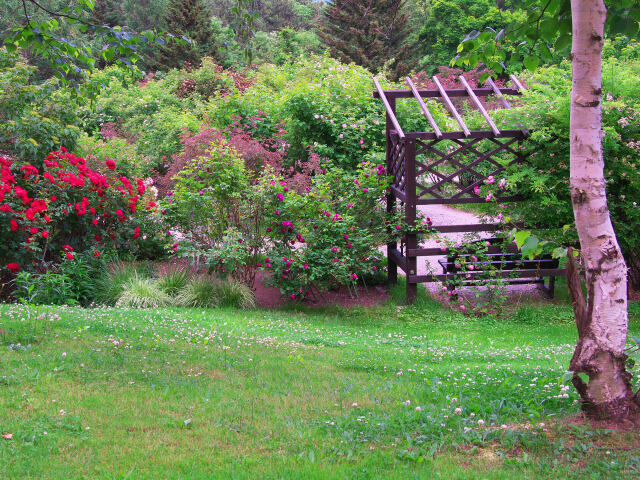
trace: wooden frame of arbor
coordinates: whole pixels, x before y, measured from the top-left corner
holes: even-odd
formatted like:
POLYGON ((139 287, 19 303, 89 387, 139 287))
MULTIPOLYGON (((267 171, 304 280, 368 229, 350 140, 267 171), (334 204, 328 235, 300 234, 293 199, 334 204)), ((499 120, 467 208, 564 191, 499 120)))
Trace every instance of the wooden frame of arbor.
MULTIPOLYGON (((374 97, 382 100, 386 113, 386 166, 388 174, 392 176, 392 182, 386 198, 388 212, 395 211, 397 200, 404 204, 406 225, 415 225, 418 205, 484 203, 486 199, 475 192, 475 188, 483 185, 488 178, 504 172, 507 166, 525 161, 527 155, 521 151, 521 142, 529 136, 529 132, 519 124, 519 129, 499 130, 479 98, 494 96, 505 109, 512 108, 505 95, 520 95, 524 87, 514 75, 509 76, 516 88, 499 88, 491 78, 483 88, 472 88, 462 74, 459 79, 462 88, 444 88, 437 77, 432 77, 436 89, 418 89, 409 77, 405 78, 409 90, 383 90, 377 78, 372 79, 375 86, 374 97), (404 132, 396 116, 396 103, 397 99, 414 99, 433 131, 404 132), (470 130, 451 100, 464 96, 483 117, 489 129, 470 130), (460 131, 442 131, 422 98, 440 99, 459 127, 460 131), (514 158, 506 164, 492 158, 498 154, 508 154, 514 158), (489 151, 480 151, 481 144, 491 144, 489 151), (417 156, 425 154, 432 156, 424 162, 417 156), (422 180, 425 174, 432 180, 427 186, 422 180), (464 154, 468 160, 455 158, 464 154), (449 148, 442 148, 448 142, 449 148)), ((397 282, 397 267, 406 273, 406 295, 408 304, 416 300, 418 283, 441 281, 447 283, 460 279, 460 273, 446 267, 447 263, 441 261, 443 274, 417 275, 417 257, 439 256, 450 254, 447 248, 421 248, 418 243, 418 231, 408 231, 399 248, 396 241, 387 244, 388 276, 390 283, 397 282)), ((490 245, 487 253, 497 260, 485 262, 500 267, 497 273, 507 283, 536 283, 552 296, 555 276, 564 275, 564 269, 557 268, 557 260, 545 259, 527 260, 515 259, 513 246, 506 251, 502 245, 490 245), (544 277, 549 277, 549 286, 545 285, 544 277)), ((495 232, 505 229, 504 223, 480 223, 429 227, 433 231, 442 233, 495 232)), ((472 283, 486 272, 480 264, 473 272, 465 272, 465 283, 472 283)), ((494 195, 498 202, 518 201, 518 195, 494 195)))

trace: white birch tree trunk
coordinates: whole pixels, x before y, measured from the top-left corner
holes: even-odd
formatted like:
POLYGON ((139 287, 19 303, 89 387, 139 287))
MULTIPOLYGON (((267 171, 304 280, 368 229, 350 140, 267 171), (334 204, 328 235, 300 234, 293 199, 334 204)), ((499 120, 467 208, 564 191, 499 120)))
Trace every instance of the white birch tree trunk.
POLYGON ((580 242, 587 287, 587 301, 583 296, 578 274, 571 250, 567 274, 569 287, 572 298, 579 338, 570 367, 574 373, 573 383, 580 394, 584 411, 592 417, 623 419, 637 410, 638 403, 630 384, 631 375, 625 369, 625 347, 628 324, 627 299, 627 269, 612 226, 606 197, 601 125, 601 70, 604 29, 607 12, 603 0, 571 0, 573 26, 571 115, 570 132, 570 189, 576 226, 580 242), (585 382, 577 373, 585 373, 589 379, 585 382))

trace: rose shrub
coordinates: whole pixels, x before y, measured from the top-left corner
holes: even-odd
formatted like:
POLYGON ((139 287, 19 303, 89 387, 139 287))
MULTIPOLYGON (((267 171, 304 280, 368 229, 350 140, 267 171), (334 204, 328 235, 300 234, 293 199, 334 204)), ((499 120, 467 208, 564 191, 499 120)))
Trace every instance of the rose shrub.
POLYGON ((246 168, 238 152, 223 138, 217 138, 204 155, 192 160, 177 176, 175 190, 161 201, 161 214, 170 238, 169 248, 179 256, 188 257, 197 266, 207 265, 219 278, 230 276, 252 286, 258 267, 266 272, 270 284, 278 287, 288 297, 299 300, 312 292, 340 285, 354 286, 384 270, 377 247, 386 243, 389 221, 382 200, 389 181, 383 166, 362 162, 352 174, 323 160, 322 168, 308 172, 310 180, 305 183, 297 177, 285 177, 268 166, 258 177, 246 168))
POLYGON ((389 181, 383 166, 363 161, 352 174, 327 162, 321 173, 313 178, 311 187, 300 193, 289 187, 283 179, 275 177, 268 180, 267 205, 265 221, 269 238, 266 256, 262 268, 270 274, 269 283, 280 288, 283 294, 294 300, 304 298, 315 291, 343 285, 354 288, 364 280, 382 273, 384 269, 383 255, 377 248, 387 243, 389 226, 393 220, 387 215, 383 200, 389 181))
POLYGON ((27 163, 23 164, 14 163, 11 159, 0 157, 0 256, 6 263, 2 267, 12 271, 25 270, 44 271, 49 264, 73 259, 77 253, 89 251, 97 257, 111 247, 131 249, 141 234, 140 228, 135 224, 135 215, 138 209, 153 210, 156 204, 144 197, 146 187, 142 181, 119 175, 117 164, 112 160, 106 161, 106 175, 90 169, 83 158, 73 155, 63 148, 50 153, 43 162, 42 169, 27 163))

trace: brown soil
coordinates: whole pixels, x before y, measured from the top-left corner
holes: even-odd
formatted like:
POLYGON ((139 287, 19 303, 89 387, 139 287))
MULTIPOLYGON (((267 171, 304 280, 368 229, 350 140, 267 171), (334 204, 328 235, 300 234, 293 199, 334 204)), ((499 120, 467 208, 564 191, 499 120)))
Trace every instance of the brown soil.
MULTIPOLYGON (((371 307, 386 302, 388 298, 388 292, 386 288, 382 286, 373 286, 366 289, 360 285, 357 292, 357 297, 351 297, 346 287, 341 287, 340 289, 324 292, 321 295, 311 296, 300 303, 303 305, 315 307, 329 305, 337 305, 345 307, 371 307)), ((255 281, 254 290, 256 297, 258 307, 263 308, 276 308, 292 302, 291 300, 283 296, 277 288, 264 285, 264 274, 258 273, 255 281)))
POLYGON ((587 426, 593 429, 621 431, 637 431, 640 424, 640 417, 637 415, 622 422, 618 422, 610 420, 593 420, 588 418, 582 413, 575 416, 566 418, 563 423, 576 425, 587 426))

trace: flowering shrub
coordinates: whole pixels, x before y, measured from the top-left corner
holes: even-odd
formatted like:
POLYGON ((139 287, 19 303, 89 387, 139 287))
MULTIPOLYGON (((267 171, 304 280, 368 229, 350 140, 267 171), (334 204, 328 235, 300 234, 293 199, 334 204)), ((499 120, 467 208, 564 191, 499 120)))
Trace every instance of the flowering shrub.
POLYGON ((63 149, 49 153, 41 169, 29 164, 14 164, 12 160, 0 157, 0 255, 7 263, 3 266, 15 273, 19 270, 39 268, 44 269, 49 262, 59 263, 62 259, 73 260, 78 252, 91 251, 97 258, 108 246, 128 247, 141 236, 140 228, 132 222, 133 216, 138 209, 154 209, 156 205, 143 199, 146 187, 141 180, 131 180, 119 174, 116 163, 111 159, 106 162, 107 176, 89 168, 83 158, 75 156, 63 149))
POLYGON ((219 278, 229 276, 253 286, 256 270, 261 267, 269 276, 268 282, 293 299, 300 299, 314 291, 340 285, 354 286, 379 273, 383 267, 378 246, 386 243, 389 223, 382 200, 389 181, 383 166, 362 162, 353 174, 325 163, 306 187, 297 192, 293 185, 299 186, 299 179, 284 177, 268 167, 257 179, 247 170, 239 154, 228 142, 219 138, 213 142, 206 154, 191 161, 176 177, 176 188, 161 203, 164 223, 171 238, 170 247, 177 255, 188 257, 198 266, 207 265, 219 278))
MULTIPOLYGON (((254 84, 243 93, 233 92, 206 107, 209 117, 227 125, 233 122, 232 116, 240 115, 244 118, 263 112, 264 123, 276 124, 281 121, 286 124, 284 138, 289 146, 287 157, 290 165, 308 158, 310 147, 322 157, 331 158, 334 164, 346 170, 352 170, 364 159, 370 159, 372 154, 384 152, 384 109, 380 101, 372 96, 373 87, 371 73, 359 66, 342 64, 337 60, 324 56, 308 56, 282 68, 272 65, 261 65, 255 75, 254 84)), ((424 118, 417 107, 409 102, 400 101, 398 105, 398 115, 403 128, 419 131, 424 129, 424 118)), ((431 111, 441 125, 446 125, 444 109, 439 103, 428 101, 431 111)), ((387 89, 393 85, 385 79, 381 78, 382 85, 387 89)))
POLYGON ((170 237, 170 249, 180 256, 190 258, 196 266, 206 265, 220 277, 230 276, 253 286, 258 256, 264 247, 263 204, 260 184, 250 184, 249 175, 239 154, 227 141, 219 136, 204 154, 191 160, 176 176, 175 190, 161 201, 163 222, 170 237))
POLYGON ((304 298, 318 289, 325 289, 340 285, 346 285, 354 288, 364 280, 381 272, 384 267, 383 256, 377 248, 387 242, 387 229, 390 223, 382 200, 389 182, 383 166, 362 162, 353 174, 327 164, 320 175, 314 177, 311 187, 300 193, 289 187, 285 181, 276 177, 268 181, 266 226, 270 241, 270 246, 262 268, 270 273, 270 284, 279 287, 282 293, 293 300, 304 298))

